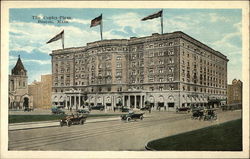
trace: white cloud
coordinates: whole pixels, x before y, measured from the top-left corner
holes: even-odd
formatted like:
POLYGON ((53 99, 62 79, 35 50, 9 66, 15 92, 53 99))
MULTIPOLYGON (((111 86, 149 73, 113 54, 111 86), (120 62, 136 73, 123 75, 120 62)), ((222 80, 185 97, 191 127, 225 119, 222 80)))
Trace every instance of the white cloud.
POLYGON ((24 59, 22 60, 24 63, 28 62, 26 63, 30 62, 37 63, 42 65, 51 64, 51 60, 42 60, 28 59, 24 59))
MULTIPOLYGON (((142 17, 138 14, 137 13, 129 12, 130 13, 121 14, 112 16, 111 18, 113 22, 117 27, 116 26, 116 30, 119 31, 126 33, 128 32, 124 29, 127 27, 129 27, 131 28, 133 33, 137 34, 139 36, 145 36, 155 32, 159 32, 160 30, 160 22, 159 18, 154 19, 145 21, 141 21, 142 17)), ((128 38, 130 37, 125 37, 128 38)))
POLYGON ((86 20, 73 18, 74 19, 67 20, 71 23, 75 23, 84 24, 90 24, 90 20, 86 20))
POLYGON ((221 21, 224 22, 230 22, 230 19, 225 17, 221 15, 219 15, 216 13, 211 13, 209 14, 210 20, 210 21, 214 23, 215 22, 221 21))

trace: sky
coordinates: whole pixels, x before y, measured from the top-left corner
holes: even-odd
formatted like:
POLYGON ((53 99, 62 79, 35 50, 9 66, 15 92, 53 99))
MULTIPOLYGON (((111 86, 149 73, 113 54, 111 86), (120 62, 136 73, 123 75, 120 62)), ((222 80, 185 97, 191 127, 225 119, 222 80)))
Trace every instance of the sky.
MULTIPOLYGON (((90 21, 101 14, 103 15, 103 39, 128 39, 131 37, 138 37, 149 36, 153 33, 161 33, 160 22, 160 18, 145 21, 141 21, 142 18, 158 11, 162 8, 146 9, 134 9, 130 8, 126 9, 106 8, 71 8, 30 8, 10 8, 9 13, 9 74, 16 63, 19 54, 28 73, 28 84, 35 80, 40 81, 40 76, 44 74, 51 74, 51 57, 49 54, 54 50, 63 48, 60 40, 47 44, 45 43, 64 29, 64 42, 65 48, 85 46, 87 43, 100 40, 100 30, 99 26, 90 28, 90 21), (59 23, 54 19, 61 16, 66 17, 67 23, 59 23), (36 17, 45 18, 43 21, 51 21, 54 23, 39 23, 36 17), (49 20, 48 18, 55 18, 49 20)), ((227 56, 229 60, 228 65, 228 84, 235 78, 242 80, 242 16, 241 9, 183 9, 163 8, 163 18, 164 28, 163 26, 164 33, 170 33, 176 31, 181 31, 189 35, 203 43, 227 56)))

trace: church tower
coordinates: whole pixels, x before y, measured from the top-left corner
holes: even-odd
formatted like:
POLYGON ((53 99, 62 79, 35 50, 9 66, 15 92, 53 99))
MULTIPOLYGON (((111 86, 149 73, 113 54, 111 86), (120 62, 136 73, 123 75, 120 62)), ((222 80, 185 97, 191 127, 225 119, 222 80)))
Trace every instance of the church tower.
POLYGON ((31 98, 28 94, 28 81, 27 70, 25 69, 19 54, 17 62, 13 69, 11 71, 11 75, 9 75, 9 109, 22 109, 26 107, 30 108, 31 106, 32 108, 32 103, 31 98))

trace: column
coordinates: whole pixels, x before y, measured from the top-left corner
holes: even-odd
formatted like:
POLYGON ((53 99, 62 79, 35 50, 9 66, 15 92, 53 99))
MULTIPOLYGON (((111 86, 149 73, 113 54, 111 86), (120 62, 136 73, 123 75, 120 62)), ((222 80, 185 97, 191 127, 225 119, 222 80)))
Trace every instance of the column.
POLYGON ((103 102, 105 113, 107 112, 107 106, 105 102, 105 96, 103 96, 103 102))
POLYGON ((69 106, 71 109, 72 105, 71 99, 72 101, 71 97, 72 99, 71 95, 69 96, 70 98, 69 102, 70 100, 70 106, 69 106))
POLYGON ((79 107, 80 109, 81 103, 81 98, 80 97, 81 97, 79 93, 79 107))
POLYGON ((130 95, 128 95, 128 105, 126 105, 130 108, 131 107, 130 104, 130 95))
POLYGON ((66 103, 66 108, 68 108, 68 105, 67 100, 68 96, 66 96, 66 101, 65 105, 66 103))
POLYGON ((77 110, 76 99, 76 95, 74 95, 74 105, 77 110))
POLYGON ((125 95, 123 95, 123 101, 122 106, 125 106, 125 95))
POLYGON ((140 95, 140 108, 142 108, 142 103, 143 105, 142 99, 142 95, 140 95))
POLYGON ((116 96, 112 96, 112 100, 111 109, 114 110, 115 102, 116 104, 115 97, 116 96))
POLYGON ((134 95, 134 108, 137 108, 137 101, 136 97, 138 96, 134 95))

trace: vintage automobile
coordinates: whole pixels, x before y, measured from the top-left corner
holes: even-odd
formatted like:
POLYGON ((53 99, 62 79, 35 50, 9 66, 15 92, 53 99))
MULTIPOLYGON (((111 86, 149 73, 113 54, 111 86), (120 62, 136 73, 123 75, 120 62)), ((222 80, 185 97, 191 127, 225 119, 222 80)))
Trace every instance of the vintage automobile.
POLYGON ((121 120, 124 120, 128 122, 132 120, 137 120, 138 119, 143 120, 144 117, 143 116, 144 113, 143 112, 139 112, 129 111, 129 113, 127 114, 121 115, 121 120))
POLYGON ((91 110, 98 110, 102 111, 106 108, 105 107, 104 105, 95 105, 97 106, 93 106, 92 105, 91 110))
POLYGON ((53 115, 54 114, 65 114, 65 113, 62 109, 55 107, 51 109, 53 115))
POLYGON ((215 113, 216 109, 206 109, 204 112, 204 120, 217 120, 217 114, 215 113))
POLYGON ((177 107, 176 110, 176 112, 185 112, 189 113, 191 109, 189 108, 191 107, 177 107))
POLYGON ((202 109, 197 108, 192 110, 192 114, 191 119, 197 119, 201 120, 204 116, 204 110, 202 109))
POLYGON ((126 107, 122 107, 121 110, 123 112, 129 112, 130 108, 126 107))
POLYGON ((144 107, 143 107, 139 110, 144 111, 149 111, 150 107, 148 106, 144 107))
POLYGON ((79 124, 83 125, 85 122, 87 118, 87 114, 70 114, 72 115, 68 115, 64 117, 60 120, 60 125, 61 127, 65 125, 67 125, 69 127, 74 124, 79 124))
POLYGON ((76 111, 77 113, 84 114, 89 114, 91 112, 89 110, 85 109, 80 109, 76 111))

